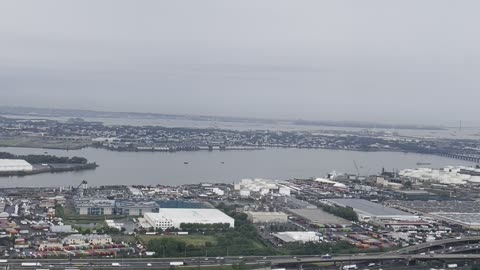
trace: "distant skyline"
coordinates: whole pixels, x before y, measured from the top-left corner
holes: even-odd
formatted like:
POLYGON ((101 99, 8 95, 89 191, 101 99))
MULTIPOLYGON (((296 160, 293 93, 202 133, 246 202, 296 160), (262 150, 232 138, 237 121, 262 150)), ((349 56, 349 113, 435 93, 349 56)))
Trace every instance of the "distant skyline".
POLYGON ((0 4, 0 105, 128 112, 138 112, 266 118, 424 124, 457 126, 461 119, 464 125, 479 125, 477 104, 480 99, 480 19, 476 14, 480 7, 479 1, 424 0, 364 1, 346 0, 306 1, 266 0, 261 1, 187 0, 158 1, 108 0, 96 1, 27 0, 23 1, 5 1, 0 4))

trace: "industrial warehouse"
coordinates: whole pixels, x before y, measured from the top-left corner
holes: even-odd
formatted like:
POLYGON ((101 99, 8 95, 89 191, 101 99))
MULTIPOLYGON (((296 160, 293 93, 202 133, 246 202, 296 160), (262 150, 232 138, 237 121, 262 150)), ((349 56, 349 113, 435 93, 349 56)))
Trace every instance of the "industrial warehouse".
POLYGON ((0 173, 15 172, 30 172, 33 170, 33 166, 26 161, 25 160, 17 159, 0 159, 0 173))
POLYGON ((80 198, 75 199, 74 203, 75 207, 75 212, 80 215, 95 216, 100 215, 137 216, 141 216, 146 213, 154 213, 158 212, 160 208, 209 208, 209 207, 198 202, 192 201, 193 202, 185 201, 166 201, 136 200, 121 199, 115 200, 88 198, 80 198))
POLYGON ((467 229, 473 229, 477 230, 480 229, 480 201, 432 201, 396 201, 390 201, 391 204, 411 212, 418 212, 436 219, 459 225, 467 229))
POLYGON ((180 228, 182 224, 229 224, 230 229, 234 227, 234 219, 227 215, 221 211, 216 209, 198 209, 176 208, 161 208, 158 213, 145 213, 144 216, 145 220, 155 229, 161 228, 163 230, 174 227, 175 228, 180 228))

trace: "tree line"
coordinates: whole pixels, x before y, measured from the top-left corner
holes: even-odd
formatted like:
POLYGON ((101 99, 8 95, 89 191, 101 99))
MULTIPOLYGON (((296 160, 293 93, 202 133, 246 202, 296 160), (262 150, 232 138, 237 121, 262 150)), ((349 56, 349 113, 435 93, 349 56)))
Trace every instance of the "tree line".
POLYGON ((211 224, 191 223, 181 223, 180 225, 180 229, 184 231, 187 231, 191 233, 197 232, 208 231, 217 231, 215 232, 221 231, 225 231, 229 229, 231 224, 227 223, 217 223, 211 224))
POLYGON ((55 164, 53 163, 62 164, 87 164, 88 160, 82 157, 59 157, 51 155, 16 155, 6 152, 0 152, 0 159, 22 159, 26 161, 31 164, 55 164))
POLYGON ((323 210, 336 216, 341 217, 347 220, 354 221, 358 221, 358 216, 356 212, 351 208, 350 207, 332 206, 323 204, 319 206, 321 206, 323 210))

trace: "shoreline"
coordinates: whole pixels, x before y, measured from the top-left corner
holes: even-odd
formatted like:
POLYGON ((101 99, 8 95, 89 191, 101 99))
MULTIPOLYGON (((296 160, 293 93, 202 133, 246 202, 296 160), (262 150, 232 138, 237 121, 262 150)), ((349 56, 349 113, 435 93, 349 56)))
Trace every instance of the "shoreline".
POLYGON ((321 147, 308 147, 286 146, 263 146, 259 147, 237 146, 227 147, 223 149, 218 147, 210 150, 206 148, 194 149, 155 149, 155 147, 147 147, 139 149, 104 147, 105 146, 90 145, 74 148, 51 147, 45 146, 40 147, 36 146, 10 145, 0 145, 0 148, 26 148, 39 149, 54 150, 75 151, 89 148, 98 149, 102 149, 113 152, 155 152, 166 153, 189 152, 216 152, 239 151, 253 151, 275 149, 294 149, 317 150, 325 150, 346 151, 363 152, 367 153, 372 152, 384 152, 409 153, 427 155, 449 157, 442 153, 434 153, 415 151, 396 150, 396 149, 391 150, 385 149, 353 149, 343 148, 321 147))

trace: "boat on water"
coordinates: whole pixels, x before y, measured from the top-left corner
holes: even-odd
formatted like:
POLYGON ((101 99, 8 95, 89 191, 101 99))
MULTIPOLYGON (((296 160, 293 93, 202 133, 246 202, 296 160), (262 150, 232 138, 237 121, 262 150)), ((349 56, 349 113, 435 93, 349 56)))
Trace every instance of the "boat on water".
POLYGON ((425 162, 418 162, 415 164, 419 166, 424 165, 431 165, 431 163, 425 162))

